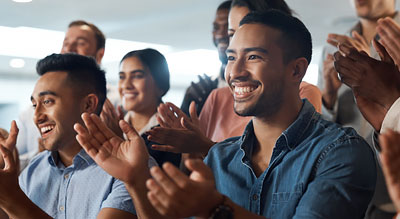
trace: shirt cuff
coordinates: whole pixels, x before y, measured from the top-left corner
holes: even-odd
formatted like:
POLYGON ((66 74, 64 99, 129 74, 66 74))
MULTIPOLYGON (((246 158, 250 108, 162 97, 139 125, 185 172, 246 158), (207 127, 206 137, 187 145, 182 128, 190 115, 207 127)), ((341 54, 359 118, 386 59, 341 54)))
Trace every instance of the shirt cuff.
POLYGON ((395 131, 399 131, 400 129, 400 98, 398 98, 393 104, 390 108, 385 116, 384 120, 383 120, 381 128, 380 133, 384 133, 386 130, 387 129, 392 129, 395 131))

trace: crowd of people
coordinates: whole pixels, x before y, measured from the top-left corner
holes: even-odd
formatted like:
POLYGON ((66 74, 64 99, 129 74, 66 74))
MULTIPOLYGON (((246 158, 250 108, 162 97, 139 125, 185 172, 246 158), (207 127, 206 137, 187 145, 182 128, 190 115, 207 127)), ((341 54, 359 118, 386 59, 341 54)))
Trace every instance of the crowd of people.
POLYGON ((67 29, 60 54, 49 54, 37 63, 36 70, 39 76, 31 95, 32 107, 25 109, 7 131, 0 128, 0 218, 185 218, 189 217, 216 218, 400 218, 400 113, 400 17, 395 8, 395 0, 353 0, 359 21, 348 33, 330 33, 321 58, 318 87, 302 81, 312 58, 312 37, 308 29, 284 0, 228 0, 221 3, 216 11, 212 34, 214 44, 218 51, 222 67, 217 79, 202 76, 187 89, 181 107, 161 100, 170 88, 170 75, 166 59, 159 51, 150 48, 128 52, 120 61, 118 89, 108 85, 100 65, 105 51, 105 35, 94 24, 81 20, 71 22, 67 29))

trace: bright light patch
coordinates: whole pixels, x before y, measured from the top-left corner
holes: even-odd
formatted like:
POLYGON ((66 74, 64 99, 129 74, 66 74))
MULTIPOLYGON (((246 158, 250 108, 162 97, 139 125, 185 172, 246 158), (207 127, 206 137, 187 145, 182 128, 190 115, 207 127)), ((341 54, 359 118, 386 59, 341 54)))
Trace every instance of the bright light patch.
POLYGON ((303 81, 305 81, 314 85, 317 85, 318 81, 318 69, 319 69, 317 64, 310 64, 308 67, 307 71, 303 79, 303 81))
POLYGON ((33 1, 31 0, 13 0, 14 2, 21 3, 28 3, 33 1))
POLYGON ((25 65, 25 61, 22 59, 18 58, 14 58, 10 60, 9 65, 13 68, 23 68, 25 65))

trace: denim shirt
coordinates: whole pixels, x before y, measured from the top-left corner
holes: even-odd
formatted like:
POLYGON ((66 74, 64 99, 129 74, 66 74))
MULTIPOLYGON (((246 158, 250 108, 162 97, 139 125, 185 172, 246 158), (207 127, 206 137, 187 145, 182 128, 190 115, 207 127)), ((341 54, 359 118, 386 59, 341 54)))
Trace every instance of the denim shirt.
POLYGON ((254 146, 256 142, 252 120, 247 126, 242 136, 228 139, 213 146, 206 158, 205 162, 213 171, 218 191, 227 196, 234 202, 244 208, 256 214, 271 218, 361 218, 366 210, 374 191, 376 180, 376 170, 374 153, 365 141, 352 128, 344 128, 334 123, 323 120, 308 101, 304 100, 303 106, 297 118, 280 136, 277 140, 267 169, 258 178, 254 173, 251 161, 254 146))
POLYGON ((42 152, 35 157, 21 174, 19 178, 19 183, 21 188, 28 197, 40 208, 53 218, 96 218, 101 209, 106 208, 114 208, 136 214, 134 208, 132 200, 122 181, 114 178, 108 174, 95 163, 83 149, 73 158, 73 164, 65 168, 61 162, 56 162, 59 160, 57 153, 48 151, 42 152))

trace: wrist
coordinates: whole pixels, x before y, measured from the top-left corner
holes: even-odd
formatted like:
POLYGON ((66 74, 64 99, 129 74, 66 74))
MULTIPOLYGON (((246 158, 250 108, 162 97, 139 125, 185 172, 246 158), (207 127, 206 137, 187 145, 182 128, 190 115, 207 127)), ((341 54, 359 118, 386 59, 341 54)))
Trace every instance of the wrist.
POLYGON ((324 106, 328 109, 332 110, 336 101, 337 97, 337 92, 331 92, 323 91, 322 94, 322 102, 324 106))
POLYGON ((224 195, 218 193, 220 196, 220 200, 216 206, 210 211, 209 216, 210 219, 233 219, 233 211, 232 207, 228 205, 228 201, 229 199, 224 195))

